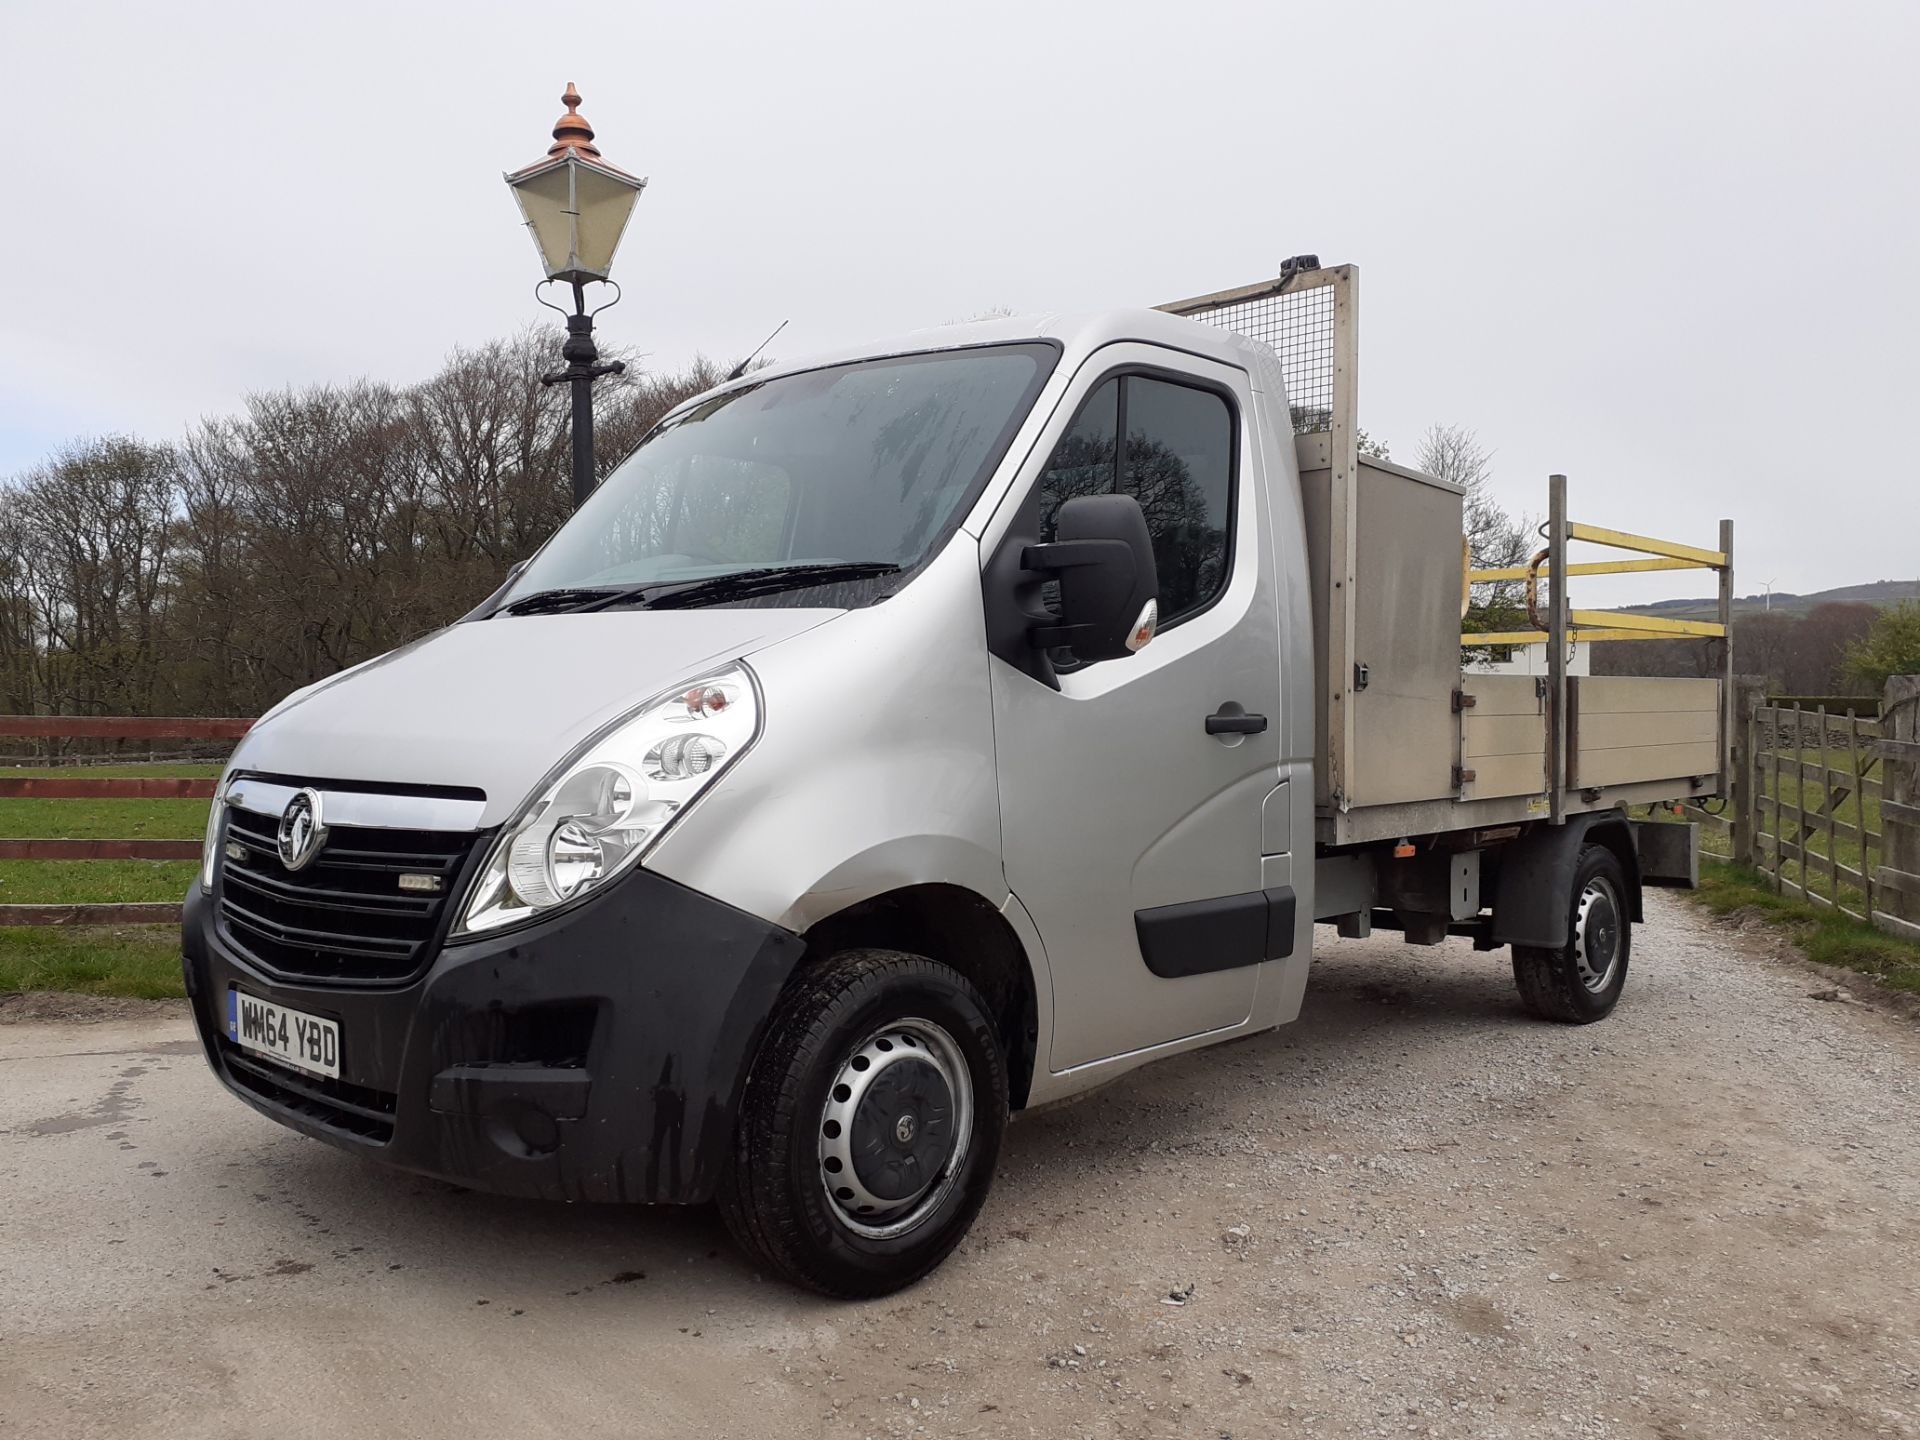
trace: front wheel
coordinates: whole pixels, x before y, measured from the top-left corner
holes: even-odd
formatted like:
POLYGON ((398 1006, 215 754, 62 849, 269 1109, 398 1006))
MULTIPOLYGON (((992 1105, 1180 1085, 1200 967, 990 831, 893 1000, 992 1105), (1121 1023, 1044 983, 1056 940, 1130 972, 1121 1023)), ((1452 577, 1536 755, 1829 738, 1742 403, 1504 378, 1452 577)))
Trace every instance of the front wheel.
POLYGON ((777 1007, 746 1084, 729 1172, 721 1187, 721 1210, 736 1241, 789 1280, 829 1295, 852 1298, 890 1294, 930 1272, 961 1241, 987 1195, 1008 1115, 1006 1067, 996 1029, 978 992, 956 971, 928 959, 893 951, 857 950, 836 955, 798 976, 777 1007))
POLYGON ((1584 1025, 1607 1017, 1617 1004, 1626 980, 1631 944, 1627 878, 1618 858, 1605 847, 1590 844, 1582 849, 1575 869, 1567 943, 1556 950, 1515 945, 1512 954, 1513 972, 1524 1004, 1536 1017, 1584 1025))

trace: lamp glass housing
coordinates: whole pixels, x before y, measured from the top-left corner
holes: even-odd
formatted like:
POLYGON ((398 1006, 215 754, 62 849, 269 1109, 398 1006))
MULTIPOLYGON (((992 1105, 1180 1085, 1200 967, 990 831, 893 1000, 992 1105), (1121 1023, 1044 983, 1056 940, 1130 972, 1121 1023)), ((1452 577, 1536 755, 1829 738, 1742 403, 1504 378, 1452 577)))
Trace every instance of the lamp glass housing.
POLYGON ((537 248, 548 279, 572 283, 606 279, 617 247, 645 181, 573 153, 507 176, 537 248))

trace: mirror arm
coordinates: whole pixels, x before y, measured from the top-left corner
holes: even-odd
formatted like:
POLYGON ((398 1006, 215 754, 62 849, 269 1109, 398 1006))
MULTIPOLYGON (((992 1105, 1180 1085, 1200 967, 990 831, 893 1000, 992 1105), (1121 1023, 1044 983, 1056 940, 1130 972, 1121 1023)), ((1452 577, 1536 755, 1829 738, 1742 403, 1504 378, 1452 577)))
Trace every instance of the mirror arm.
MULTIPOLYGON (((1024 547, 1021 553, 1021 568, 1032 572, 1053 573, 1068 569, 1112 562, 1123 557, 1130 573, 1133 566, 1132 549, 1125 541, 1101 538, 1049 542, 1024 547)), ((1072 646, 1076 640, 1097 631, 1097 627, 1082 625, 1039 624, 1028 628, 1028 642, 1041 651, 1072 646)))
POLYGON ((1124 541, 1108 539, 1083 539, 1052 542, 1027 546, 1021 552, 1022 569, 1043 573, 1103 563, 1118 555, 1125 556, 1131 568, 1132 550, 1124 541))
POLYGON ((1028 632, 1029 642, 1036 648, 1044 651, 1062 647, 1071 647, 1090 627, 1083 626, 1037 625, 1030 628, 1028 632))

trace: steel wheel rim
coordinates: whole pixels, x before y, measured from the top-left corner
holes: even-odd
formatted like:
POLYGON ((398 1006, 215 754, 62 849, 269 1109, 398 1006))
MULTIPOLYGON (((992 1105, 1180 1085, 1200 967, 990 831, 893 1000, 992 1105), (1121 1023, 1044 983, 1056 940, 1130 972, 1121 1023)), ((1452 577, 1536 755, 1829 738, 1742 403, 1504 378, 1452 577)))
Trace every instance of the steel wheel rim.
MULTIPOLYGON (((817 1127, 818 1167, 826 1198, 836 1220, 854 1233, 875 1241, 898 1237, 918 1227, 940 1208, 956 1182, 969 1152, 974 1108, 970 1069, 960 1048, 947 1031, 933 1021, 912 1017, 890 1021, 852 1048, 830 1084, 817 1127), (942 1120, 952 1139, 938 1170, 910 1195, 890 1199, 871 1188, 860 1168, 874 1164, 871 1154, 856 1155, 856 1122, 865 1119, 870 1130, 873 1112, 862 1105, 879 1098, 890 1074, 908 1065, 926 1065, 936 1072, 952 1104, 942 1120)), ((905 1127, 909 1138, 932 1117, 913 1115, 914 1126, 905 1127)))
POLYGON ((1576 913, 1574 929, 1574 957, 1579 977, 1586 991, 1596 994, 1605 992, 1620 969, 1624 929, 1618 897, 1612 883, 1603 876, 1594 876, 1582 891, 1576 913))

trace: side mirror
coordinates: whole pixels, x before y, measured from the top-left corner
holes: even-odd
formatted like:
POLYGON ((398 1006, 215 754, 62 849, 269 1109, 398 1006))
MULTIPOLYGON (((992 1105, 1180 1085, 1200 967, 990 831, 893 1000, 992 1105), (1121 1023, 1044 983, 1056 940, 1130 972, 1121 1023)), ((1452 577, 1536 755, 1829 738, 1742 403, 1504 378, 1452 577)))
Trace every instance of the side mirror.
POLYGON ((1044 649, 1068 645, 1079 660, 1088 662, 1117 658, 1137 651, 1151 640, 1157 625, 1157 572, 1148 528, 1138 500, 1128 494, 1080 496, 1064 502, 1058 513, 1054 541, 1025 548, 1021 562, 1025 569, 1056 575, 1061 587, 1060 623, 1036 627, 1029 634, 1034 646, 1044 649))

